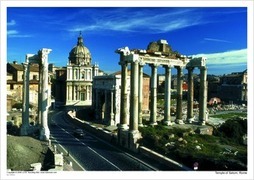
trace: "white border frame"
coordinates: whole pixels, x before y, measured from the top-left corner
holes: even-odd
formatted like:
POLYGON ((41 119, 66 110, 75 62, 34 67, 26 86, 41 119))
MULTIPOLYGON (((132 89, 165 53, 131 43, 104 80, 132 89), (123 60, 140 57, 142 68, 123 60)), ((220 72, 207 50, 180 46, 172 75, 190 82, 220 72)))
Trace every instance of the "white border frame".
POLYGON ((194 1, 190 0, 182 1, 181 0, 175 1, 136 1, 132 0, 126 1, 104 1, 100 0, 80 1, 42 1, 2 0, 1 3, 1 59, 0 63, 1 71, 0 85, 1 89, 0 98, 1 106, 0 110, 1 118, 1 142, 1 179, 77 179, 253 179, 253 110, 253 59, 253 5, 254 5, 252 0, 210 1, 194 1), (158 172, 76 172, 78 171, 70 172, 59 172, 53 174, 51 173, 43 172, 36 174, 26 172, 14 173, 7 173, 6 168, 6 125, 5 121, 7 113, 6 110, 6 82, 7 38, 7 19, 6 15, 7 11, 7 7, 42 7, 40 6, 47 7, 126 7, 124 6, 131 7, 248 7, 248 42, 247 46, 248 58, 247 66, 248 70, 248 142, 248 168, 247 175, 242 175, 238 173, 238 175, 221 175, 211 171, 201 172, 203 171, 183 172, 176 171, 158 172))

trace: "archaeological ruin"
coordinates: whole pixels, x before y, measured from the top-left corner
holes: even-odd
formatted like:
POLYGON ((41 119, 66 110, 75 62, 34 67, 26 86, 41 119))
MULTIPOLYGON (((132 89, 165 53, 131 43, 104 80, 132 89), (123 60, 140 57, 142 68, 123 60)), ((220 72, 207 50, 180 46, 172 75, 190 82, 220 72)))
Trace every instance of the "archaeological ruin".
POLYGON ((39 78, 38 99, 38 113, 37 115, 39 124, 41 125, 40 130, 40 139, 43 140, 49 140, 50 132, 48 126, 48 110, 51 93, 50 89, 48 87, 49 82, 48 79, 48 54, 53 50, 44 48, 40 50, 39 50, 37 54, 27 54, 26 56, 26 60, 23 64, 24 68, 23 77, 23 85, 22 106, 22 122, 20 135, 27 135, 31 133, 31 130, 29 122, 29 78, 30 74, 29 67, 31 63, 39 64, 39 78))
POLYGON ((157 125, 157 68, 160 66, 164 67, 165 71, 165 97, 164 118, 163 122, 167 125, 172 125, 170 114, 171 86, 171 68, 177 68, 177 93, 176 116, 175 123, 184 125, 182 111, 182 99, 183 69, 188 68, 188 79, 189 83, 188 90, 188 100, 187 119, 190 124, 193 120, 193 72, 194 68, 200 68, 200 88, 199 111, 199 125, 205 125, 207 108, 207 77, 206 58, 202 57, 198 58, 188 58, 179 54, 171 49, 166 40, 159 40, 156 42, 151 42, 148 46, 147 50, 141 50, 139 49, 131 50, 127 47, 117 49, 116 51, 120 56, 119 64, 121 65, 121 100, 120 123, 118 127, 118 142, 122 145, 135 150, 137 145, 136 141, 142 137, 138 129, 139 123, 140 122, 139 118, 142 118, 141 103, 139 103, 140 99, 142 96, 142 81, 143 67, 148 64, 151 68, 150 101, 150 125, 157 125), (127 72, 129 64, 131 69, 130 82, 130 108, 128 111, 127 90, 127 72))

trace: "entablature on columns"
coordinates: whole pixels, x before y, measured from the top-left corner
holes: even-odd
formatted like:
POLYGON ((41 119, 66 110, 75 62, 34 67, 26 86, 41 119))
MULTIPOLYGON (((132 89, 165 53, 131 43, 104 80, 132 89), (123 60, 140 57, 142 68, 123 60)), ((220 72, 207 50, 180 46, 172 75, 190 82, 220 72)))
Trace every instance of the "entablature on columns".
POLYGON ((198 67, 196 68, 206 67, 206 60, 208 60, 204 57, 197 57, 199 58, 194 58, 190 59, 190 60, 186 65, 187 70, 189 68, 193 68, 198 67))
POLYGON ((52 51, 51 49, 43 48, 37 52, 39 53, 37 54, 26 54, 26 62, 29 63, 44 64, 46 62, 47 64, 47 59, 48 59, 47 55, 52 51))
POLYGON ((115 52, 121 54, 121 58, 119 64, 127 63, 138 62, 142 65, 148 64, 149 65, 153 65, 160 66, 158 65, 167 66, 179 66, 184 67, 189 61, 190 60, 186 57, 181 58, 183 59, 174 59, 170 58, 160 55, 150 56, 152 55, 147 54, 145 50, 141 51, 140 49, 139 53, 132 51, 130 51, 128 47, 124 47, 126 48, 120 48, 115 52))

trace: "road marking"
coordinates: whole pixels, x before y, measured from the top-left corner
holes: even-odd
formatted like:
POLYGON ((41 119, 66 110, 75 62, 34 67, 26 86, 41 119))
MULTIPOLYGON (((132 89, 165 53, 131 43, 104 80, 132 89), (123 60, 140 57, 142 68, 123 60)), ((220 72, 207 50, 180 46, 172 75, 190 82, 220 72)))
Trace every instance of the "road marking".
POLYGON ((100 141, 101 141, 114 149, 115 149, 124 154, 127 156, 128 156, 133 159, 137 161, 137 162, 142 164, 148 167, 153 170, 157 171, 160 170, 148 164, 142 160, 124 151, 120 149, 115 146, 114 146, 106 141, 98 137, 91 134, 92 133, 87 132, 89 135, 94 137, 94 138, 99 140, 100 141))
MULTIPOLYGON (((68 152, 61 144, 57 143, 58 141, 54 138, 58 146, 59 146, 66 152, 64 153, 68 153, 69 155, 70 158, 84 171, 86 171, 86 170, 74 157, 70 155, 68 152)), ((52 118, 60 113, 62 112, 58 112, 58 113, 52 116, 51 119, 54 119, 52 118)), ((59 127, 63 130, 65 131, 63 128, 57 125, 59 127)), ((69 134, 68 131, 67 133, 69 134)))
MULTIPOLYGON (((122 171, 121 169, 107 159, 101 155, 89 146, 83 142, 79 140, 79 139, 75 137, 67 131, 61 127, 57 125, 57 126, 61 128, 61 130, 62 130, 73 137, 83 145, 85 146, 97 155, 107 162, 120 171, 122 171)), ((85 170, 76 160, 72 157, 74 159, 75 163, 76 163, 82 168, 85 170)), ((62 147, 60 148, 62 148, 67 152, 64 147, 60 144, 58 145, 62 147)), ((52 116, 52 120, 54 116, 59 114, 62 112, 58 112, 58 113, 52 116)))
POLYGON ((95 150, 88 146, 84 143, 82 142, 83 145, 86 146, 97 155, 106 161, 114 167, 118 169, 119 171, 123 171, 121 169, 111 162, 101 155, 95 151, 95 150))

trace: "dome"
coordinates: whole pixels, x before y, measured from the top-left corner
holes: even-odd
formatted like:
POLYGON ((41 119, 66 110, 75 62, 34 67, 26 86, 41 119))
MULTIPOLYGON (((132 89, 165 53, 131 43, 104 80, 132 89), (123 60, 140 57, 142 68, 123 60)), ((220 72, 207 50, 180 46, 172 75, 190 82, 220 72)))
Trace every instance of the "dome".
POLYGON ((84 46, 83 41, 82 35, 80 34, 79 38, 78 36, 78 41, 76 46, 70 51, 69 56, 69 60, 70 64, 83 65, 90 65, 91 63, 91 54, 88 48, 84 46))

